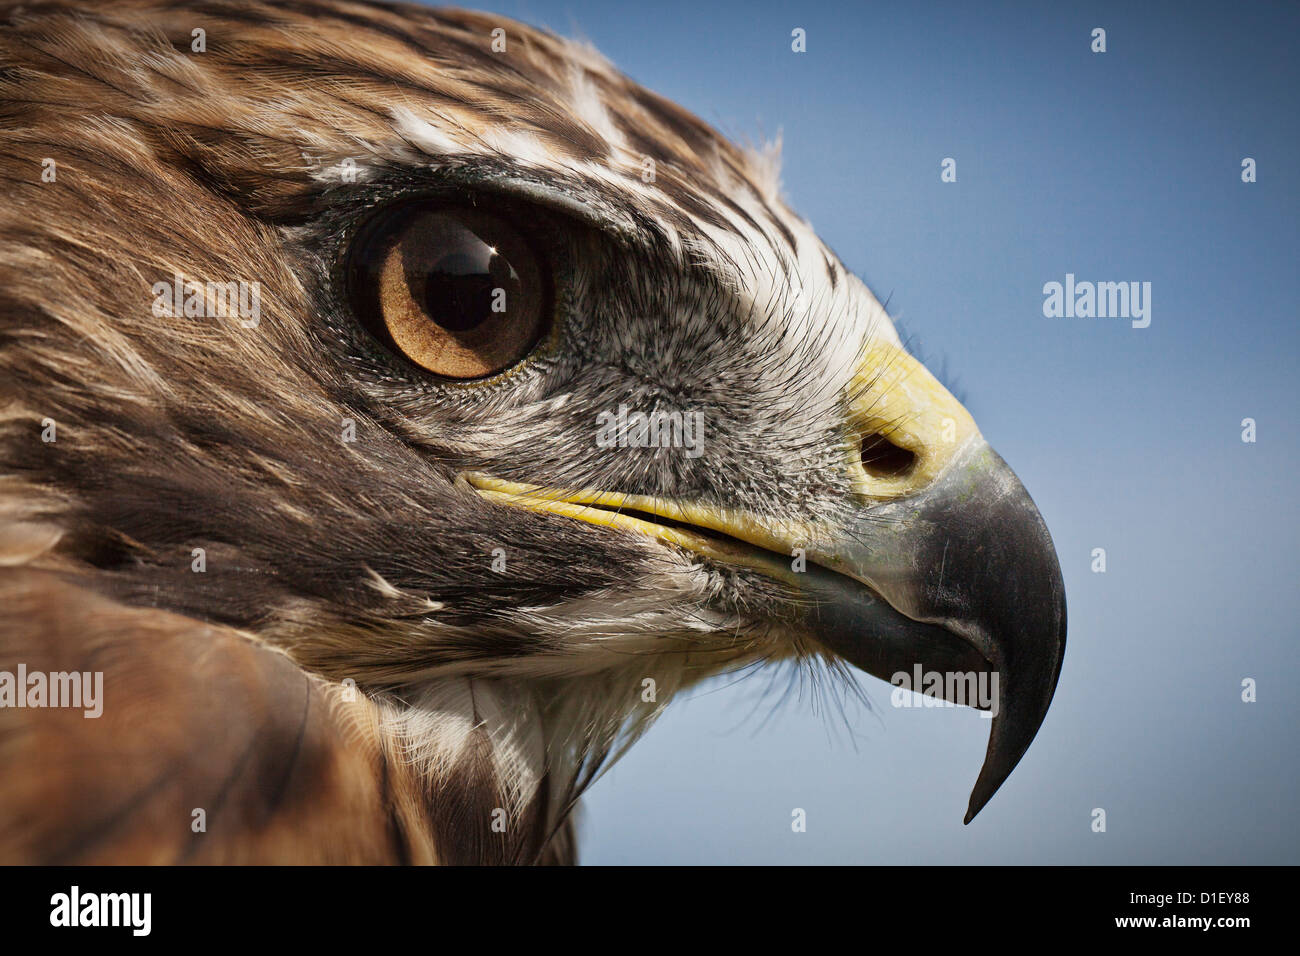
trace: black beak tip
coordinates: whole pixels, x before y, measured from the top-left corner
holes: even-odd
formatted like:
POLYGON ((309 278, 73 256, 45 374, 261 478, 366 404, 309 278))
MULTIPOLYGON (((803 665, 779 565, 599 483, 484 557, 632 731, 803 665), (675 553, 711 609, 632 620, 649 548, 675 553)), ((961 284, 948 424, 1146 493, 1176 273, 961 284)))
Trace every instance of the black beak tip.
POLYGON ((972 790, 963 823, 967 825, 980 813, 1016 767, 1036 736, 1052 702, 1059 679, 1064 656, 1066 632, 1064 594, 1057 569, 1055 600, 1049 604, 1054 621, 1046 630, 1055 637, 1023 663, 1015 680, 1004 674, 1002 709, 993 719, 985 760, 972 790))
POLYGON ((963 825, 969 825, 973 820, 986 805, 1000 786, 1001 782, 991 788, 983 785, 983 773, 971 794, 967 810, 963 819, 963 825))
POLYGON ((987 758, 969 798, 968 807, 963 820, 963 825, 969 825, 972 821, 988 803, 1014 767, 1014 763, 1003 772, 990 773, 992 760, 995 756, 991 753, 987 758))

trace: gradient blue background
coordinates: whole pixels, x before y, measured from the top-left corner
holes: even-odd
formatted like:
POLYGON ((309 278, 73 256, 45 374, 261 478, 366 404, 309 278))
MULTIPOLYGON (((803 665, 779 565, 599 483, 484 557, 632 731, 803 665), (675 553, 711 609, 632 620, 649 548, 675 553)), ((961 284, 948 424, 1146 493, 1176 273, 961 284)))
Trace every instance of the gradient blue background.
POLYGON ((660 723, 589 792, 581 824, 583 862, 896 863, 1300 863, 1297 623, 1297 265, 1300 260, 1300 68, 1294 55, 1300 11, 1295 3, 1046 4, 585 3, 498 0, 492 10, 592 42, 629 75, 741 140, 784 135, 784 187, 790 202, 888 305, 923 356, 963 398, 988 438, 1024 479, 1052 530, 1065 576, 1071 624, 1057 698, 1028 756, 969 828, 960 822, 986 747, 988 723, 969 710, 894 710, 885 683, 865 681, 874 712, 814 714, 811 698, 790 700, 770 716, 763 677, 721 682, 672 705, 660 723), (1081 279, 1152 282, 1152 325, 1137 331, 1124 319, 1045 319, 1041 287, 1069 272, 1081 279), (1090 53, 1090 31, 1107 29, 1108 53, 1090 53), (1242 678, 1258 680, 1258 703, 1240 702, 1242 678), (1108 573, 1090 572, 1092 548, 1107 549, 1108 573), (958 182, 940 183, 942 158, 957 159, 958 182), (1240 161, 1257 159, 1258 183, 1241 183, 1240 161), (790 30, 807 29, 807 53, 790 52, 790 30), (1242 418, 1258 421, 1258 443, 1242 444, 1242 418), (807 833, 790 832, 793 807, 807 810, 807 833), (1107 810, 1107 833, 1090 831, 1092 808, 1107 810))

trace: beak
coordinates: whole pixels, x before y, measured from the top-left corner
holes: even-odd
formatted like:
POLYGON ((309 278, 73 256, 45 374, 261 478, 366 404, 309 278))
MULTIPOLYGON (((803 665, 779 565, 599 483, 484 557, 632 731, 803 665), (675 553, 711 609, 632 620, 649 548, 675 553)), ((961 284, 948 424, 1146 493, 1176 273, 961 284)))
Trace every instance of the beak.
POLYGON ((1066 622, 1063 582, 1051 538, 1032 500, 1010 468, 985 442, 966 410, 911 355, 884 343, 866 355, 847 415, 850 452, 845 466, 854 490, 834 523, 777 522, 745 511, 598 490, 560 491, 467 472, 462 478, 487 500, 641 534, 785 580, 802 592, 805 626, 822 645, 860 669, 888 681, 918 673, 939 675, 944 699, 993 712, 988 750, 964 819, 968 824, 1007 778, 1033 740, 1053 698, 1064 654, 1066 622), (799 547, 806 548, 807 570, 792 574, 789 556, 799 547), (729 540, 693 532, 692 527, 723 533, 729 540), (991 695, 964 692, 980 683, 991 695))
POLYGON ((809 550, 810 558, 841 573, 817 572, 808 576, 804 589, 813 598, 809 627, 827 647, 864 671, 897 684, 917 673, 941 675, 944 699, 993 711, 987 755, 969 801, 965 822, 969 823, 1007 778, 1034 739, 1050 705, 1059 675, 1065 646, 1066 620, 1063 583, 1050 535, 1026 490, 1005 463, 980 437, 968 443, 940 479, 914 494, 881 505, 856 517, 826 548, 809 550), (971 700, 969 680, 991 691, 971 700), (867 589, 846 586, 846 575, 868 585, 867 589))
POLYGON ((808 576, 805 587, 814 601, 808 625, 824 645, 861 669, 889 681, 919 673, 941 675, 944 699, 992 710, 993 719, 985 761, 972 792, 964 822, 969 824, 1007 778, 1035 737, 1053 697, 1064 655, 1066 628, 1064 585, 1050 534, 1026 490, 1008 466, 986 443, 965 408, 913 358, 892 345, 880 344, 865 358, 849 414, 851 434, 859 437, 848 470, 866 507, 848 510, 840 525, 808 551, 809 560, 838 573, 808 576), (891 472, 876 465, 883 446, 887 463, 906 460, 908 467, 891 472), (995 693, 971 701, 969 688, 980 681, 995 693), (866 585, 866 590, 845 588, 845 577, 866 585))

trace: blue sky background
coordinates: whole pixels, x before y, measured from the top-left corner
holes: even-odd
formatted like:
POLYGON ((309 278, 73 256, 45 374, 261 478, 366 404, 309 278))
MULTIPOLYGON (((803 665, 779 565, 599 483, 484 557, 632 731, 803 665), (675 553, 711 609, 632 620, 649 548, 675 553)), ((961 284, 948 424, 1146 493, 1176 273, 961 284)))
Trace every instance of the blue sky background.
POLYGON ((1069 643, 1056 700, 1028 756, 969 828, 960 822, 984 753, 989 724, 971 711, 891 709, 887 684, 865 681, 875 712, 850 711, 853 732, 795 699, 767 721, 761 676, 676 701, 652 732, 588 794, 581 829, 586 863, 1300 863, 1300 733, 1297 560, 1297 266, 1300 261, 1300 62, 1293 56, 1300 6, 1292 3, 680 3, 494 2, 492 10, 571 36, 585 36, 629 75, 739 139, 784 134, 784 184, 789 201, 895 313, 932 367, 942 366, 988 438, 1023 479, 1051 527, 1064 570, 1070 615, 1069 643), (1044 318, 1042 286, 1070 272, 1080 279, 1152 282, 1152 325, 1139 331, 1126 320, 1044 318), (1090 31, 1106 28, 1108 53, 1090 53, 1090 31), (1240 702, 1242 678, 1258 680, 1258 703, 1240 702), (1240 420, 1257 419, 1258 443, 1242 444, 1240 420), (1092 548, 1107 549, 1108 573, 1090 572, 1092 548), (1240 161, 1256 158, 1259 182, 1241 183, 1240 161), (942 158, 957 159, 957 183, 940 183, 942 158), (807 53, 790 52, 792 28, 807 30, 807 53), (807 833, 790 832, 793 807, 807 810, 807 833), (1107 810, 1107 833, 1091 832, 1092 808, 1107 810))

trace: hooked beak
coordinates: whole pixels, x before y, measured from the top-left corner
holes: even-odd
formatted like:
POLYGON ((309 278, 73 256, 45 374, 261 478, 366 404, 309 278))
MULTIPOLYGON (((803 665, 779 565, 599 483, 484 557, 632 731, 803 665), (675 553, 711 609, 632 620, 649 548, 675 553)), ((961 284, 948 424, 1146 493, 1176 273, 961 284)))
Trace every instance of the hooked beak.
POLYGON ((969 823, 1007 778, 1032 742, 1051 702, 1059 675, 1065 647, 1066 618, 1063 582, 1050 535, 1026 490, 1001 458, 978 436, 966 446, 939 479, 915 494, 885 503, 860 516, 823 548, 809 551, 809 557, 841 572, 810 574, 805 589, 816 598, 809 625, 824 645, 864 671, 896 684, 918 671, 941 676, 944 699, 993 711, 988 749, 963 822, 969 823), (994 675, 993 696, 970 699, 971 677, 985 689, 994 675), (868 585, 867 589, 845 586, 846 575, 868 585))
POLYGON ((1053 698, 1064 653, 1066 629, 1064 586, 1051 537, 1032 500, 1010 468, 985 442, 967 412, 912 356, 886 343, 871 350, 863 364, 864 386, 848 411, 853 451, 847 464, 855 497, 835 525, 782 522, 752 514, 739 501, 733 509, 600 490, 562 491, 467 472, 462 478, 488 500, 651 536, 724 563, 751 568, 793 584, 806 596, 805 626, 824 646, 860 669, 887 681, 919 671, 940 676, 943 699, 992 711, 992 726, 984 763, 971 795, 964 822, 969 823, 1008 777, 1033 740, 1053 698), (882 442, 907 464, 898 469, 873 466, 873 450, 882 442), (792 574, 789 556, 797 548, 806 548, 807 569, 792 574), (970 696, 967 690, 982 679, 994 694, 970 696), (727 534, 729 541, 692 531, 692 527, 727 534))

